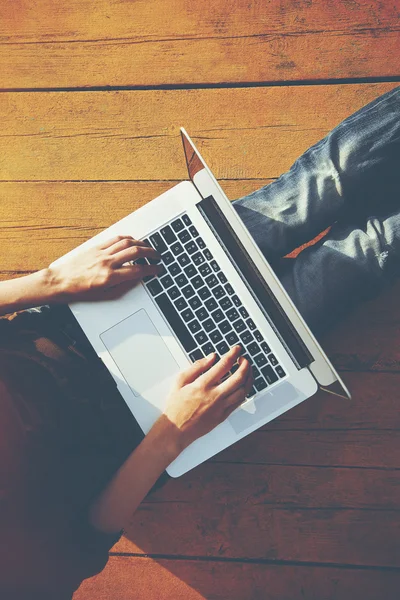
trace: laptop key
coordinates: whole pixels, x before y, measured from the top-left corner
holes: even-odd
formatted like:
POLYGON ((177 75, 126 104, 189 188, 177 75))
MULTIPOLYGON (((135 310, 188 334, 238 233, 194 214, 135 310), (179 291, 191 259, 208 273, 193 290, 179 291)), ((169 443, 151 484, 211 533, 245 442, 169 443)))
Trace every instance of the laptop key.
POLYGON ((169 267, 169 273, 174 277, 180 273, 181 273, 181 269, 180 265, 176 262, 173 262, 169 267))
POLYGON ((233 326, 237 333, 240 333, 246 329, 246 326, 243 320, 240 319, 234 323, 233 322, 233 326))
POLYGON ((168 252, 163 253, 161 257, 162 260, 164 264, 168 266, 170 264, 174 261, 174 257, 170 251, 166 251, 168 252))
POLYGON ((214 274, 212 274, 205 278, 205 282, 207 283, 208 287, 212 288, 213 287, 218 284, 218 281, 214 274))
POLYGON ((245 319, 249 317, 248 311, 247 311, 245 307, 240 305, 240 301, 238 298, 239 301, 239 304, 237 304, 235 305, 239 307, 239 311, 242 317, 243 318, 245 319))
POLYGON ((266 355, 260 354, 254 358, 254 362, 255 362, 257 366, 261 367, 266 364, 268 362, 265 356, 266 355))
POLYGON ((263 351, 267 354, 271 351, 270 347, 268 345, 264 340, 261 344, 261 347, 263 351))
POLYGON ((182 293, 185 297, 185 298, 189 298, 195 294, 195 292, 192 286, 191 285, 187 285, 187 286, 181 289, 182 293))
POLYGON ((220 332, 216 329, 210 333, 210 338, 213 343, 216 344, 222 340, 223 338, 220 332))
POLYGON ((197 241, 198 246, 200 249, 204 249, 206 246, 205 242, 204 241, 201 237, 197 237, 199 238, 196 238, 196 243, 197 241))
POLYGON ((174 302, 176 308, 180 311, 184 310, 188 305, 186 300, 182 297, 181 297, 174 302))
POLYGON ((204 255, 208 261, 211 261, 213 258, 213 256, 208 248, 204 249, 204 255))
POLYGON ((171 299, 174 300, 180 296, 180 290, 175 286, 172 287, 167 290, 167 292, 168 294, 171 299))
POLYGON ((160 280, 164 288, 168 288, 172 286, 174 282, 170 275, 167 275, 163 277, 162 276, 160 280))
POLYGON ((224 286, 227 293, 227 294, 231 295, 234 294, 234 290, 230 284, 229 283, 224 286))
POLYGON ((254 339, 252 334, 250 331, 246 330, 240 336, 242 342, 247 345, 249 343, 254 339))
POLYGON ((275 368, 276 372, 280 378, 284 377, 286 374, 282 367, 279 365, 275 368))
POLYGON ((214 298, 207 299, 204 303, 206 307, 210 312, 214 310, 218 307, 218 305, 214 298))
POLYGON ((235 308, 230 308, 226 313, 227 318, 231 321, 234 321, 239 318, 239 314, 235 308))
POLYGON ((263 337, 261 333, 257 330, 256 329, 253 333, 255 338, 258 342, 262 342, 263 341, 263 337))
POLYGON ((278 362, 274 354, 269 354, 268 357, 268 359, 270 363, 272 366, 276 366, 278 363, 278 362))
POLYGON ((214 346, 209 342, 202 346, 202 350, 206 356, 211 353, 215 351, 214 346))
POLYGON ((221 283, 224 284, 227 282, 227 278, 226 277, 222 271, 221 270, 218 274, 218 277, 221 283))
POLYGON ((229 347, 224 340, 222 342, 216 345, 216 349, 220 355, 222 355, 229 351, 229 347))
POLYGON ((203 301, 210 297, 211 295, 211 293, 209 289, 205 287, 201 288, 203 289, 198 290, 198 293, 200 297, 203 301))
POLYGON ((190 259, 186 253, 184 254, 179 255, 177 259, 179 263, 183 268, 191 262, 190 259))
POLYGON ((191 238, 191 237, 188 231, 186 229, 178 233, 178 237, 181 243, 185 243, 189 241, 191 238))
POLYGON ((189 308, 184 309, 181 314, 182 319, 186 322, 193 320, 195 318, 193 313, 191 309, 189 308))
POLYGON ((188 327, 191 332, 194 333, 198 332, 201 328, 201 327, 200 323, 196 320, 195 320, 188 323, 188 327))
POLYGON ((252 342, 254 343, 249 344, 247 348, 247 349, 251 356, 253 356, 259 353, 260 352, 260 348, 256 342, 252 342))
POLYGON ((219 302, 220 305, 222 309, 226 310, 232 307, 232 303, 229 297, 225 296, 219 302))
POLYGON ((218 285, 218 286, 212 289, 213 293, 216 299, 218 299, 218 300, 226 294, 224 288, 223 290, 222 286, 218 285))
POLYGON ((155 297, 155 301, 179 340, 186 352, 190 352, 195 349, 197 345, 189 331, 172 304, 167 295, 164 293, 155 297))
POLYGON ((193 237, 197 237, 199 234, 196 228, 193 225, 189 227, 189 231, 190 233, 193 237))
POLYGON ((208 319, 202 323, 203 328, 207 333, 211 331, 216 328, 216 324, 210 318, 208 319))
POLYGON ((256 379, 260 374, 260 373, 256 366, 252 365, 252 370, 253 378, 256 379))
POLYGON ((183 222, 188 226, 192 224, 192 222, 190 218, 187 214, 184 214, 182 217, 183 222))
POLYGON ((204 321, 209 315, 208 316, 208 312, 203 306, 196 311, 196 316, 200 321, 204 321))
POLYGON ((167 244, 171 244, 177 240, 175 239, 177 239, 175 234, 169 225, 167 225, 160 230, 160 232, 167 244))
POLYGON ((172 229, 176 232, 178 232, 184 229, 184 224, 181 219, 177 219, 171 223, 172 229))
POLYGON ((149 290, 152 296, 155 296, 163 291, 163 289, 161 285, 157 279, 153 279, 153 280, 146 284, 147 289, 149 290))
POLYGON ((180 254, 184 251, 183 246, 178 242, 177 242, 172 245, 171 244, 171 249, 172 253, 176 256, 180 254))
MULTIPOLYGON (((241 302, 238 296, 236 294, 232 296, 232 300, 234 304, 236 307, 240 307, 242 303, 241 302)), ((245 318, 245 315, 241 313, 243 312, 241 310, 240 312, 243 318, 245 318)), ((246 313, 248 312, 246 311, 245 311, 246 313)), ((247 315, 248 317, 248 314, 247 315)))
POLYGON ((250 330, 252 330, 256 329, 256 326, 254 322, 251 318, 250 318, 246 320, 246 323, 250 330))
POLYGON ((208 340, 208 338, 205 332, 203 331, 198 332, 200 333, 195 334, 195 336, 194 336, 198 344, 201 345, 207 342, 208 340))
POLYGON ((186 244, 185 243, 185 248, 186 252, 190 255, 197 251, 198 249, 198 247, 196 243, 193 240, 186 244))
POLYGON ((258 390, 256 391, 260 391, 268 387, 268 385, 265 380, 261 377, 258 378, 254 380, 254 387, 258 390))
POLYGON ((155 233, 149 237, 151 244, 155 250, 161 254, 167 251, 167 246, 159 233, 155 233))
POLYGON ((219 309, 218 309, 211 313, 211 316, 214 320, 217 323, 223 320, 224 318, 224 313, 219 309))
POLYGON ((189 264, 188 266, 184 268, 184 271, 187 276, 188 277, 190 278, 196 275, 198 272, 196 268, 193 264, 189 264))
POLYGON ((182 287, 188 284, 188 280, 185 275, 181 273, 175 279, 175 283, 180 287, 182 287))
POLYGON ((200 349, 197 349, 190 353, 189 352, 189 357, 192 362, 194 362, 204 357, 204 356, 200 349))
POLYGON ((190 305, 193 310, 195 310, 201 306, 201 300, 196 296, 193 297, 188 300, 190 305))
POLYGON ((220 323, 219 326, 220 330, 224 335, 230 331, 231 329, 232 331, 232 326, 230 322, 225 319, 225 320, 220 323))
POLYGON ((239 339, 236 333, 232 331, 226 335, 226 339, 229 345, 232 346, 236 344, 239 340, 239 339))
POLYGON ((215 260, 212 260, 210 263, 210 265, 212 268, 214 272, 220 271, 220 268, 218 264, 215 260))
POLYGON ((204 285, 204 282, 202 278, 198 275, 191 279, 191 283, 196 290, 204 285))
POLYGON ((270 365, 266 365, 265 367, 261 368, 261 372, 269 384, 275 383, 278 379, 278 377, 275 372, 270 365))
POLYGON ((199 252, 197 253, 192 255, 192 260, 195 265, 198 266, 205 262, 205 259, 201 252, 199 252))
POLYGON ((203 263, 199 268, 199 270, 202 276, 204 277, 211 273, 211 269, 208 263, 203 263))

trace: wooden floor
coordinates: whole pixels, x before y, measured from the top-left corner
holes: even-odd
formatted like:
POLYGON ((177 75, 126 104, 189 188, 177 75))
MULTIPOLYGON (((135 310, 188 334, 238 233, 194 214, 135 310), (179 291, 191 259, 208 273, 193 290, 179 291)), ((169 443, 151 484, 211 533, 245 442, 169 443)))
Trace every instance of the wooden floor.
MULTIPOLYGON (((285 0, 266 2, 242 0, 137 0, 71 0, 67 2, 16 0, 0 5, 0 208, 1 278, 36 270, 187 176, 177 128, 186 126, 232 200, 265 184, 288 168, 299 154, 350 113, 400 82, 399 0, 329 0, 285 0)), ((106 570, 80 587, 73 600, 298 600, 392 600, 400 598, 400 315, 398 287, 361 309, 327 338, 324 345, 354 394, 352 403, 318 395, 155 494, 136 514, 126 536, 113 549, 106 570)))

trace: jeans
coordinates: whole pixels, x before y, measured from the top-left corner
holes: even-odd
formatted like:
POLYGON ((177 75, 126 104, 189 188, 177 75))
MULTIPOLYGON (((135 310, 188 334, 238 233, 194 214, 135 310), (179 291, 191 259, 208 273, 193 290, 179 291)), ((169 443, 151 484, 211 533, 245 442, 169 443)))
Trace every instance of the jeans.
POLYGON ((342 122, 323 139, 304 153, 289 170, 275 181, 247 196, 233 202, 234 207, 265 256, 276 270, 284 287, 314 333, 318 336, 359 303, 372 297, 392 282, 399 272, 400 262, 400 86, 378 98, 342 122), (294 259, 280 260, 294 249, 311 240, 328 227, 330 231, 321 241, 305 249, 294 259))

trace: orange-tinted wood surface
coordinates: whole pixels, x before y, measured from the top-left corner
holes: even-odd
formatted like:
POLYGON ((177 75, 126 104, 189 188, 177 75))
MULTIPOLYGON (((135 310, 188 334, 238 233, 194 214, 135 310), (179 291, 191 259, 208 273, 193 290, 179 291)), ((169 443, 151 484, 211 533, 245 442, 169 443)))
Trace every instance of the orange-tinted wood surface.
MULTIPOLYGON (((17 0, 0 5, 0 89, 28 91, 0 92, 0 280, 40 268, 187 177, 178 130, 184 124, 232 200, 271 182, 291 166, 297 156, 355 110, 396 85, 388 79, 398 76, 400 2, 372 0, 348 1, 284 0, 277 2, 163 0, 111 1, 72 0, 68 2, 17 0), (165 86, 165 90, 115 90, 113 86, 165 86), (220 89, 188 89, 193 85, 216 84, 220 89), (110 87, 110 91, 76 91, 92 86, 110 87), (312 79, 315 85, 285 85, 312 79), (380 78, 383 82, 365 83, 364 78, 380 78), (47 89, 67 88, 59 92, 37 91, 47 89)), ((320 393, 179 479, 171 481, 147 498, 114 548, 105 571, 82 584, 73 600, 398 600, 400 583, 400 425, 399 284, 351 314, 321 341, 354 394, 351 402, 320 393)))
POLYGON ((347 568, 333 568, 310 566, 287 566, 276 564, 257 564, 250 562, 205 561, 131 558, 120 556, 112 556, 104 572, 94 579, 86 581, 74 596, 74 600, 112 600, 147 600, 151 599, 164 600, 290 600, 296 599, 329 600, 376 600, 382 598, 386 600, 397 600, 397 591, 400 585, 400 573, 391 571, 373 570, 366 571, 347 568))
POLYGON ((101 1, 94 3, 89 0, 60 3, 44 0, 33 3, 28 0, 15 0, 0 7, 0 87, 9 88, 161 85, 232 82, 248 82, 332 79, 354 77, 398 75, 395 57, 400 53, 398 1, 394 0, 383 3, 378 0, 350 2, 284 0, 277 2, 248 2, 244 0, 209 0, 195 3, 191 0, 118 2, 101 1))

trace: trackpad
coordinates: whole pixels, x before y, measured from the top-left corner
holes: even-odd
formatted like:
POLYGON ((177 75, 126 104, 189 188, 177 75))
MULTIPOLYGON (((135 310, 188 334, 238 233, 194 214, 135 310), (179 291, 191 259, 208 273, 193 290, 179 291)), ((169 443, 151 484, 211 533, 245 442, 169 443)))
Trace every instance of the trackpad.
POLYGON ((100 337, 127 383, 136 396, 147 396, 153 388, 158 387, 166 380, 179 371, 179 366, 172 355, 150 318, 145 310, 141 309, 101 334, 100 337))

